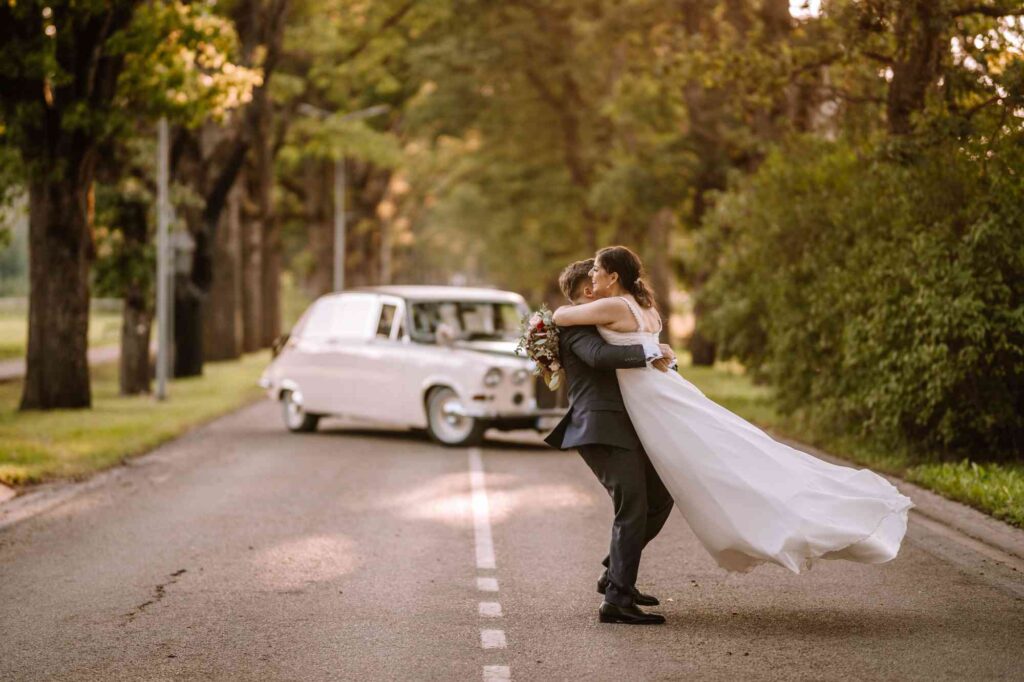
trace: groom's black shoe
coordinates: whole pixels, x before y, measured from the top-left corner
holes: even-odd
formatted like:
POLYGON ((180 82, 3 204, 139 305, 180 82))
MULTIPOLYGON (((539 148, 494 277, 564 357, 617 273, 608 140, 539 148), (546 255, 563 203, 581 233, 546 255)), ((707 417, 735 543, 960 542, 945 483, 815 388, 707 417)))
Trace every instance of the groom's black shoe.
MULTIPOLYGON (((660 605, 660 601, 656 597, 642 593, 634 587, 633 590, 633 596, 635 604, 641 606, 656 606, 660 605)), ((604 595, 606 592, 609 581, 606 575, 602 575, 597 582, 597 592, 604 595)))
POLYGON ((603 623, 619 623, 643 625, 648 624, 664 624, 666 619, 662 615, 644 612, 636 606, 617 606, 606 601, 601 604, 599 611, 599 620, 603 623))

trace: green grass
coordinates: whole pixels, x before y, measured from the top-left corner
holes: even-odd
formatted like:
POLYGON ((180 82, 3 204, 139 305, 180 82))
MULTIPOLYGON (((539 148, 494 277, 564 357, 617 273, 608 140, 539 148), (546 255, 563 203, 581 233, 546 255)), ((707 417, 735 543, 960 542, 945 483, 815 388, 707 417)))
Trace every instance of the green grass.
POLYGON ((17 412, 21 390, 20 382, 0 383, 0 482, 17 486, 58 478, 79 478, 114 465, 126 458, 145 452, 201 424, 255 400, 263 394, 256 384, 260 373, 270 360, 269 351, 245 355, 241 360, 206 364, 203 377, 175 380, 168 385, 168 400, 159 403, 149 396, 122 397, 118 395, 116 363, 93 367, 93 408, 89 410, 61 410, 42 412, 17 412))
MULTIPOLYGON (((28 322, 27 313, 5 311, 0 313, 0 360, 24 357, 26 351, 28 322)), ((90 316, 88 339, 89 347, 111 346, 119 343, 121 328, 121 315, 118 313, 93 311, 90 316)))
POLYGON ((732 363, 721 363, 712 368, 704 367, 684 366, 681 371, 682 375, 696 386, 709 398, 731 411, 764 428, 775 430, 783 424, 774 404, 770 387, 755 385, 743 372, 742 368, 732 363))
POLYGON ((958 500, 1018 527, 1024 528, 1024 465, 1017 463, 992 463, 980 464, 964 460, 960 462, 948 462, 917 464, 910 467, 903 477, 949 498, 958 500))
POLYGON ((1024 528, 1024 463, 945 461, 926 454, 883 451, 852 438, 824 438, 796 420, 782 417, 775 407, 770 388, 756 385, 735 364, 720 364, 713 368, 685 366, 680 372, 711 399, 748 420, 781 435, 815 446, 863 466, 898 476, 954 500, 964 503, 1016 526, 1024 528))

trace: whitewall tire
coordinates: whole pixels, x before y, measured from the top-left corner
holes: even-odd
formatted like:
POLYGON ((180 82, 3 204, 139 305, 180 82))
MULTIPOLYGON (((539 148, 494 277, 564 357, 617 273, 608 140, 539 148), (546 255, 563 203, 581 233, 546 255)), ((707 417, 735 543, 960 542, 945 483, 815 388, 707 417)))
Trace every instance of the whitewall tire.
POLYGON ((481 444, 488 422, 466 415, 462 401, 453 389, 446 387, 438 387, 431 390, 426 399, 427 420, 428 424, 427 431, 432 440, 445 446, 454 447, 463 447, 481 444))

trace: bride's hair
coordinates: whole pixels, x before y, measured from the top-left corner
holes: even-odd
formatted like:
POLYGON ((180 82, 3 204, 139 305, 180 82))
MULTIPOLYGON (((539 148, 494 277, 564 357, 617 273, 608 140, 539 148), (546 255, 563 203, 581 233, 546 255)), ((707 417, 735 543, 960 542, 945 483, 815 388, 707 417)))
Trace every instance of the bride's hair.
POLYGON ((596 260, 606 272, 618 274, 620 283, 636 300, 639 305, 644 308, 655 308, 654 293, 644 280, 645 274, 642 263, 637 254, 625 246, 611 246, 600 249, 596 255, 596 260))

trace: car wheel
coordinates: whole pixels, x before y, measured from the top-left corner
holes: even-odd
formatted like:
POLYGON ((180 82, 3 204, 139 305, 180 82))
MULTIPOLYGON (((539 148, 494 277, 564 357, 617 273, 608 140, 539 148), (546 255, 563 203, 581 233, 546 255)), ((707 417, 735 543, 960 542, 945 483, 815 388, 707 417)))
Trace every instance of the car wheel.
POLYGON ((321 415, 307 413, 304 409, 300 401, 296 399, 291 390, 287 390, 283 392, 281 399, 283 420, 287 428, 293 432, 312 432, 316 430, 321 415))
POLYGON ((484 433, 489 426, 485 421, 464 415, 463 403, 453 389, 446 387, 432 389, 427 399, 428 434, 434 441, 446 446, 461 447, 476 445, 482 442, 484 433))

